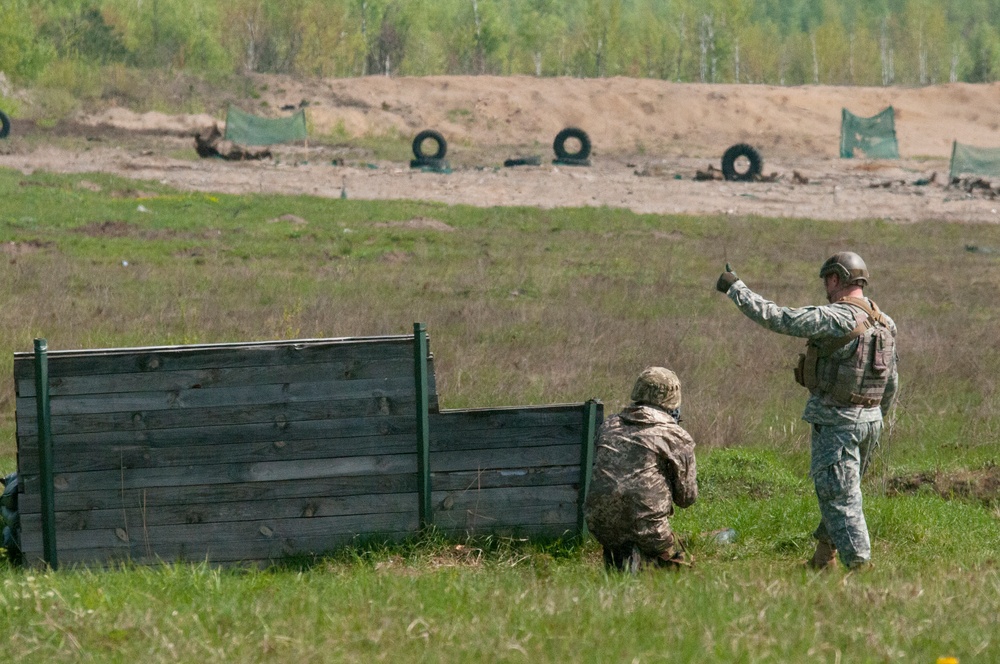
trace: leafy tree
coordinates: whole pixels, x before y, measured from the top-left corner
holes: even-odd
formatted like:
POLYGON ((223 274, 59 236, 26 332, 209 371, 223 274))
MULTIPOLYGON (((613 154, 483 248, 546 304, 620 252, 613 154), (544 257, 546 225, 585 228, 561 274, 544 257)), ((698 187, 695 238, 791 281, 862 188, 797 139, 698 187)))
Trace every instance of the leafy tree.
POLYGON ((971 82, 991 82, 1000 80, 1000 34, 997 29, 986 23, 980 23, 972 31, 966 49, 969 59, 964 78, 971 82))
POLYGON ((29 3, 25 0, 0 0, 0 16, 4 16, 0 23, 0 71, 4 72, 14 81, 30 81, 35 79, 54 55, 54 50, 48 41, 40 38, 36 27, 30 18, 29 3))

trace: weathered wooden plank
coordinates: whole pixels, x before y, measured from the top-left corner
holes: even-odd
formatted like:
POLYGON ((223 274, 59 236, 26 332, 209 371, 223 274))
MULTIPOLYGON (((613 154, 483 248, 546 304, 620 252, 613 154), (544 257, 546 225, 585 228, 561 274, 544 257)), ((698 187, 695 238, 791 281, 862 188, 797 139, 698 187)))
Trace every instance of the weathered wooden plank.
POLYGON ((480 409, 451 410, 445 409, 430 417, 432 433, 436 427, 444 427, 452 431, 466 431, 489 430, 507 428, 531 428, 541 426, 572 426, 578 428, 582 426, 583 404, 566 405, 480 409))
MULTIPOLYGON (((258 385, 320 382, 327 383, 336 381, 346 383, 353 381, 404 377, 413 375, 413 362, 411 358, 405 360, 379 360, 226 368, 209 367, 201 369, 120 374, 97 374, 51 378, 49 382, 52 399, 69 395, 130 393, 140 391, 173 391, 230 387, 244 387, 258 385)), ((19 380, 16 395, 23 397, 35 397, 34 378, 19 380)))
MULTIPOLYGON (((73 563, 84 557, 77 551, 100 550, 129 557, 133 555, 162 560, 216 561, 274 559, 297 553, 327 551, 357 538, 359 533, 366 533, 366 538, 378 533, 413 533, 417 526, 417 514, 413 513, 366 514, 335 517, 258 520, 221 523, 153 526, 128 534, 116 529, 65 531, 59 533, 59 557, 61 563, 73 563)), ((40 558, 41 541, 40 526, 22 532, 23 549, 29 561, 40 558)))
MULTIPOLYGON (((258 391, 271 393, 267 399, 259 397, 256 403, 243 403, 219 399, 215 403, 194 405, 186 402, 167 410, 134 408, 118 411, 59 414, 53 414, 51 420, 52 434, 169 429, 181 427, 206 427, 232 424, 387 416, 391 415, 415 417, 415 401, 413 392, 376 390, 360 398, 337 398, 314 392, 310 397, 295 395, 287 399, 279 388, 258 391)), ((18 404, 17 429, 20 437, 37 435, 37 414, 29 414, 29 399, 18 404)), ((167 402, 167 394, 158 394, 157 407, 167 402)), ((101 408, 108 408, 110 404, 105 403, 101 408)), ((98 399, 87 398, 94 403, 98 399)))
MULTIPOLYGON (((257 568, 281 565, 286 561, 294 561, 296 556, 319 556, 334 552, 345 547, 354 546, 373 541, 384 542, 402 541, 414 535, 415 529, 409 528, 401 531, 383 531, 371 536, 353 533, 335 533, 314 537, 300 537, 290 543, 285 541, 271 541, 243 546, 234 544, 203 551, 194 551, 183 542, 170 544, 160 548, 159 552, 146 555, 146 549, 140 542, 116 547, 79 548, 59 552, 59 563, 62 570, 83 567, 111 568, 123 564, 156 565, 179 563, 208 563, 224 567, 257 568)), ((44 562, 40 553, 29 552, 25 559, 29 567, 43 567, 44 562)))
POLYGON ((564 425, 546 426, 542 425, 532 428, 509 428, 457 431, 450 429, 440 421, 437 426, 431 430, 431 445, 432 461, 441 452, 468 450, 483 450, 560 445, 566 445, 579 447, 582 434, 582 427, 564 425))
POLYGON ((437 491, 432 493, 432 502, 435 512, 464 511, 486 514, 501 522, 513 523, 519 518, 523 509, 539 506, 555 506, 576 502, 577 493, 570 485, 551 486, 483 488, 473 488, 451 491, 437 491))
POLYGON ((381 514, 417 512, 417 498, 415 493, 365 494, 336 497, 315 496, 302 498, 189 505, 160 505, 144 500, 126 504, 116 509, 56 511, 56 525, 59 532, 100 529, 119 528, 128 533, 137 532, 147 527, 169 525, 221 523, 238 521, 328 517, 364 514, 381 514))
MULTIPOLYGON (((276 440, 272 442, 234 442, 229 444, 156 447, 145 444, 123 445, 108 445, 90 453, 81 445, 69 451, 61 449, 54 467, 55 473, 75 473, 105 470, 134 470, 144 468, 179 468, 182 473, 192 466, 217 464, 222 461, 231 464, 320 459, 340 459, 349 457, 412 453, 414 449, 413 434, 296 440, 276 440)), ((26 477, 39 473, 39 462, 33 453, 21 458, 19 471, 26 477)))
MULTIPOLYGON (((280 420, 270 423, 224 426, 128 431, 117 431, 77 434, 63 434, 53 437, 54 450, 57 457, 64 451, 79 451, 90 446, 97 455, 104 448, 115 445, 123 446, 140 445, 163 448, 172 446, 225 445, 241 442, 245 443, 337 438, 355 438, 367 436, 414 435, 416 418, 387 416, 290 422, 280 420)), ((37 436, 25 436, 19 438, 19 448, 23 453, 32 454, 37 448, 37 436)))
POLYGON ((525 505, 507 512, 486 507, 471 508, 463 510, 436 510, 434 516, 435 524, 445 530, 460 529, 466 532, 488 532, 495 528, 515 528, 519 526, 544 524, 551 525, 558 525, 560 530, 567 528, 575 528, 577 515, 575 499, 565 503, 549 503, 538 505, 525 505))
MULTIPOLYGON (((51 372, 49 376, 55 378, 106 373, 115 374, 160 371, 178 371, 212 367, 218 368, 286 365, 385 358, 405 359, 413 356, 413 335, 394 335, 382 337, 273 341, 269 342, 244 342, 229 344, 216 344, 104 349, 52 350, 48 352, 51 372)), ((14 374, 16 379, 33 378, 32 366, 34 353, 14 353, 14 374)))
MULTIPOLYGON (((143 528, 139 525, 133 526, 133 533, 125 533, 116 528, 59 531, 58 543, 60 554, 64 549, 106 547, 137 543, 154 551, 165 549, 180 541, 203 550, 246 544, 249 548, 255 542, 264 542, 271 540, 291 542, 300 537, 320 537, 331 534, 391 531, 405 530, 416 526, 416 509, 411 512, 399 512, 376 514, 360 514, 337 517, 266 519, 212 523, 164 525, 143 528)), ((22 543, 27 551, 40 548, 41 538, 33 529, 22 533, 22 543)))
POLYGON ((455 491, 507 487, 522 487, 567 485, 577 490, 580 476, 578 463, 571 466, 554 466, 527 468, 470 470, 432 473, 432 484, 435 491, 455 491))
MULTIPOLYGON (((224 464, 169 468, 148 468, 98 471, 77 473, 59 473, 54 477, 57 505, 62 491, 77 491, 99 486, 113 487, 119 489, 137 489, 167 486, 185 486, 250 482, 276 482, 289 480, 310 479, 416 472, 416 454, 399 454, 296 461, 275 461, 241 464, 224 464)), ((38 475, 26 475, 23 479, 25 493, 37 491, 38 475)))
POLYGON ((474 532, 470 533, 464 527, 456 526, 437 526, 437 531, 446 538, 462 539, 470 535, 482 535, 489 534, 494 537, 503 537, 520 540, 527 539, 549 539, 553 540, 576 537, 575 524, 557 523, 547 523, 543 524, 524 524, 516 526, 495 526, 490 528, 478 527, 474 532))
MULTIPOLYGON (((84 472, 58 472, 54 477, 57 504, 62 491, 86 490, 95 486, 104 486, 124 489, 263 481, 277 481, 329 477, 329 478, 384 473, 404 473, 416 470, 416 453, 296 460, 288 460, 161 467, 117 468, 84 472)), ((568 466, 578 463, 578 451, 569 446, 549 446, 545 447, 485 451, 481 450, 439 453, 431 464, 436 473, 454 471, 478 471, 488 469, 527 470, 541 466, 568 466)), ((37 491, 37 475, 27 473, 21 478, 26 492, 37 491)))
POLYGON ((461 470, 475 470, 491 468, 500 469, 524 469, 542 466, 565 466, 579 463, 579 448, 568 445, 542 446, 541 447, 439 452, 431 459, 431 472, 443 472, 461 470))
MULTIPOLYGON (((203 485, 155 487, 144 489, 120 490, 117 485, 109 487, 85 487, 80 491, 64 490, 58 492, 57 509, 65 511, 95 509, 117 509, 124 505, 138 505, 144 502, 166 507, 236 502, 240 501, 255 502, 322 497, 341 497, 365 494, 416 493, 416 476, 415 471, 410 473, 351 476, 334 478, 300 479, 284 482, 259 482, 203 485)), ((40 513, 40 500, 37 488, 37 479, 33 479, 26 484, 27 492, 19 496, 19 508, 22 514, 40 513)))

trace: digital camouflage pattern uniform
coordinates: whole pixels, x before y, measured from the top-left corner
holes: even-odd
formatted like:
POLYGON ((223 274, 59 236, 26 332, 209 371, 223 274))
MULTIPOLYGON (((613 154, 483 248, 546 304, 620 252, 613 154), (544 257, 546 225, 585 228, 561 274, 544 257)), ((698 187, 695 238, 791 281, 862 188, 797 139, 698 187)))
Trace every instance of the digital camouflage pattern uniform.
MULTIPOLYGON (((845 565, 849 567, 868 562, 871 558, 870 539, 863 511, 860 482, 872 454, 878 447, 884 417, 895 399, 898 380, 894 356, 881 403, 871 407, 838 405, 827 396, 813 392, 808 399, 802 418, 812 425, 810 474, 814 482, 822 519, 813 536, 818 540, 832 542, 845 565)), ((787 335, 811 339, 832 339, 849 335, 857 323, 857 307, 844 303, 796 308, 781 307, 754 292, 738 279, 726 293, 745 315, 769 330, 787 335)), ((830 362, 845 362, 854 355, 860 339, 855 339, 830 355, 830 362)), ((884 316, 894 337, 896 330, 894 321, 884 316)))
POLYGON ((634 545, 649 559, 674 552, 675 539, 668 520, 676 506, 689 507, 697 498, 696 468, 693 439, 677 422, 673 416, 661 408, 633 403, 606 421, 600 429, 596 446, 591 485, 585 505, 588 529, 605 546, 606 562, 610 551, 627 549, 634 545))

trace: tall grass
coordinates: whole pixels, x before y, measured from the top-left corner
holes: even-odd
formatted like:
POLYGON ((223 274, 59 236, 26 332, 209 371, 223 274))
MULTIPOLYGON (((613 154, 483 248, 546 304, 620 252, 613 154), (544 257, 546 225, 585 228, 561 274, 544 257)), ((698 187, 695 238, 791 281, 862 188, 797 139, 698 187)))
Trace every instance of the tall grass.
MULTIPOLYGON (((0 630, 9 635, 6 653, 20 661, 195 661, 464 660, 933 662, 937 656, 961 655, 964 661, 1000 661, 995 629, 999 595, 997 505, 884 495, 882 478, 901 471, 982 467, 996 460, 998 447, 997 254, 965 251, 965 245, 1000 248, 1000 227, 988 225, 910 224, 638 215, 619 210, 478 209, 426 203, 190 194, 100 175, 85 176, 102 191, 79 187, 82 177, 0 171, 0 307, 0 374, 11 376, 12 351, 31 350, 33 337, 46 337, 52 349, 406 333, 417 320, 428 324, 442 404, 447 407, 536 404, 601 398, 610 413, 624 404, 635 375, 649 363, 673 367, 683 380, 685 424, 697 442, 702 500, 674 518, 699 562, 693 574, 605 576, 594 544, 421 540, 402 547, 363 547, 266 571, 219 570, 198 566, 49 573, 0 569, 0 630), (871 295, 899 324, 901 401, 865 491, 877 568, 867 576, 813 575, 798 568, 818 517, 808 473, 808 430, 799 418, 805 395, 790 377, 801 342, 769 333, 747 320, 712 286, 727 259, 754 289, 786 305, 820 303, 818 265, 844 247, 864 255, 873 273, 871 295), (740 533, 736 545, 722 546, 699 534, 729 525, 740 533), (429 219, 449 225, 447 231, 404 222, 429 219), (273 220, 292 213, 307 223, 273 220)), ((14 470, 14 393, 11 379, 0 383, 0 472, 14 470)))

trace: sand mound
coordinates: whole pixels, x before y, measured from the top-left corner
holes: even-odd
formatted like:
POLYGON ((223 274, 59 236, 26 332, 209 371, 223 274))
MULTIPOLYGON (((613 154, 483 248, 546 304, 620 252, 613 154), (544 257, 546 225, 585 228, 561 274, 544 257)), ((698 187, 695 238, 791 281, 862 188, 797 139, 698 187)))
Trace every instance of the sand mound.
POLYGON ((138 114, 114 107, 54 130, 15 123, 15 139, 0 148, 0 164, 28 174, 36 170, 79 173, 104 172, 204 192, 307 194, 332 198, 433 200, 451 204, 552 207, 605 206, 657 214, 748 215, 846 220, 877 218, 900 222, 928 220, 1000 224, 1000 181, 993 188, 969 190, 948 186, 948 164, 953 140, 982 147, 1000 147, 1000 84, 955 84, 916 88, 793 87, 683 84, 652 80, 507 77, 368 78, 304 80, 261 75, 256 82, 261 98, 234 100, 246 110, 262 115, 288 114, 277 109, 306 103, 311 138, 308 145, 275 146, 275 159, 251 164, 196 158, 192 135, 217 121, 209 115, 138 114), (838 159, 841 108, 870 117, 890 105, 894 107, 901 160, 838 159), (402 160, 378 160, 366 148, 339 145, 340 137, 389 137, 382 145, 397 146, 428 127, 440 131, 448 141, 452 173, 423 173, 402 160), (777 178, 769 183, 694 182, 696 172, 720 164, 724 150, 737 142, 748 142, 762 152, 764 172, 777 178), (576 168, 552 164, 554 135, 569 125, 585 129, 592 142, 591 168, 576 168), (520 153, 541 155, 541 166, 502 167, 504 160, 520 153), (85 135, 86 149, 67 149, 45 136, 85 135), (36 134, 31 144, 16 142, 20 130, 36 134))

